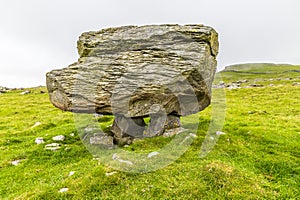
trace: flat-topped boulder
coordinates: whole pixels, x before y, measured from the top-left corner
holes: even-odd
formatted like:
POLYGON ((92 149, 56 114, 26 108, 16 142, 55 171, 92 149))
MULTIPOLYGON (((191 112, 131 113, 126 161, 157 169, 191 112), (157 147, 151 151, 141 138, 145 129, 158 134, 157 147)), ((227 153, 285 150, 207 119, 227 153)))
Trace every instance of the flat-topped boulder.
POLYGON ((178 127, 179 117, 196 113, 204 109, 210 104, 212 83, 216 69, 216 57, 218 53, 218 35, 213 28, 201 25, 148 25, 146 26, 129 26, 105 29, 98 31, 83 33, 77 42, 79 57, 78 61, 64 69, 54 70, 47 74, 47 85, 51 102, 57 107, 63 110, 81 113, 95 113, 107 115, 115 115, 116 119, 112 130, 121 133, 118 137, 123 137, 125 132, 129 135, 134 132, 139 132, 132 134, 136 137, 144 135, 143 128, 144 124, 142 118, 150 116, 152 120, 148 129, 151 136, 160 134, 172 123, 178 127), (134 124, 141 128, 133 128, 134 124), (121 124, 122 128, 116 124, 121 124))

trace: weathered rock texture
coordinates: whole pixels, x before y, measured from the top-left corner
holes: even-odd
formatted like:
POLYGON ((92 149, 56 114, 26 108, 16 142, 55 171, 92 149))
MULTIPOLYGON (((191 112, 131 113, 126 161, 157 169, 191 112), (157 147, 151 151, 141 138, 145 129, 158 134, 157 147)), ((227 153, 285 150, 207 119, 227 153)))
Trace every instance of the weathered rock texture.
POLYGON ((109 114, 115 115, 116 119, 112 130, 122 129, 119 131, 115 131, 117 136, 121 132, 120 138, 125 134, 137 136, 143 133, 144 129, 134 128, 132 123, 144 128, 143 117, 150 116, 152 120, 150 125, 155 127, 150 127, 145 131, 152 135, 159 135, 168 125, 179 121, 179 117, 199 112, 210 104, 211 94, 211 87, 216 67, 216 57, 218 53, 218 35, 212 28, 201 25, 150 25, 141 27, 131 26, 105 29, 100 31, 83 33, 78 40, 78 52, 80 57, 78 61, 66 68, 47 73, 47 85, 51 102, 57 107, 63 110, 75 112, 109 114), (158 123, 157 120, 163 120, 163 123, 158 123))

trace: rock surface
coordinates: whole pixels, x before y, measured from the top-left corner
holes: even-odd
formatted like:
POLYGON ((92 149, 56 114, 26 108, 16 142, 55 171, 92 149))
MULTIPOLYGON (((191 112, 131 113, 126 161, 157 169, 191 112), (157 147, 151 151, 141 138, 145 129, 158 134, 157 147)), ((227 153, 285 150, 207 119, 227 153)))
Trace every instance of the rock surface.
POLYGON ((77 41, 79 57, 77 62, 64 69, 54 70, 46 74, 47 86, 51 102, 57 107, 63 110, 82 113, 112 114, 116 116, 112 130, 117 138, 122 138, 127 136, 138 137, 145 135, 161 135, 167 127, 176 129, 180 124, 179 117, 196 113, 204 109, 210 104, 212 83, 216 69, 216 57, 218 53, 218 35, 213 28, 201 25, 150 25, 141 27, 131 26, 104 29, 100 31, 83 33, 77 41), (150 127, 146 128, 142 118, 151 116, 150 127))
POLYGON ((54 136, 52 139, 52 140, 57 141, 64 141, 65 140, 65 136, 63 135, 57 135, 59 136, 54 136))
POLYGON ((47 85, 50 95, 51 102, 60 109, 77 112, 109 114, 126 114, 131 117, 147 116, 157 111, 151 106, 155 104, 161 105, 165 109, 167 114, 172 113, 182 116, 198 112, 205 108, 210 102, 210 89, 216 68, 216 56, 218 52, 218 45, 217 34, 212 28, 200 25, 188 25, 184 26, 174 25, 156 25, 138 27, 132 26, 106 29, 96 32, 88 32, 81 35, 78 42, 78 50, 80 57, 78 61, 67 68, 53 71, 47 74, 47 85), (195 94, 199 103, 197 107, 190 101, 195 94), (179 104, 179 98, 185 101, 184 106, 179 104))
POLYGON ((90 144, 97 145, 99 145, 109 147, 113 147, 114 144, 113 141, 114 138, 111 136, 109 136, 101 134, 96 134, 92 137, 90 137, 90 144))
POLYGON ((41 137, 39 137, 35 139, 35 143, 37 144, 41 144, 45 143, 43 138, 41 137))
POLYGON ((60 144, 56 143, 53 143, 45 145, 45 149, 47 150, 56 151, 60 149, 60 144))

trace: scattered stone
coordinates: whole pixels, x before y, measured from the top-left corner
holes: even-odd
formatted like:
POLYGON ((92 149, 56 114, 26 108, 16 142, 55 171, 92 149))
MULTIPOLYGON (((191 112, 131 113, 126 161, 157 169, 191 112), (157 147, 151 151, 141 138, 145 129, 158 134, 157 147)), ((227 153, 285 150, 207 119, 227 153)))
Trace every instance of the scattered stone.
POLYGON ((4 87, 0 86, 0 93, 5 93, 11 90, 11 89, 4 87))
POLYGON ((251 84, 250 87, 264 87, 264 85, 260 84, 251 84))
POLYGON ((117 153, 116 153, 112 155, 112 159, 115 160, 119 159, 119 155, 118 157, 117 153))
POLYGON ((32 92, 30 90, 26 90, 20 93, 22 95, 30 94, 32 92))
POLYGON ((16 161, 12 161, 11 164, 15 166, 19 165, 22 161, 23 160, 14 160, 16 161))
POLYGON ((275 85, 273 84, 269 84, 270 87, 273 87, 275 85))
POLYGON ((117 138, 119 139, 113 138, 115 139, 116 139, 116 143, 116 144, 121 146, 128 145, 132 144, 134 140, 135 141, 139 139, 141 138, 133 138, 130 136, 125 136, 121 138, 117 138))
POLYGON ((114 172, 110 172, 106 173, 106 176, 111 176, 117 173, 116 171, 112 171, 114 172))
POLYGON ((105 29, 100 31, 83 33, 80 37, 78 43, 78 52, 80 57, 77 62, 64 69, 50 71, 47 75, 47 86, 51 102, 61 110, 84 113, 94 113, 106 115, 115 115, 115 121, 111 129, 117 143, 124 143, 122 138, 149 137, 160 135, 166 130, 163 119, 171 115, 179 117, 197 113, 207 107, 211 101, 211 87, 217 64, 216 59, 218 52, 218 35, 213 28, 201 25, 149 25, 140 27, 132 26, 105 29), (147 128, 142 118, 151 117, 150 126, 147 128), (154 109, 156 104, 159 109, 154 109))
POLYGON ((70 133, 70 136, 73 137, 76 135, 74 133, 70 133))
POLYGON ((75 171, 71 171, 68 176, 70 177, 74 175, 75 173, 75 171))
POLYGON ((249 82, 248 80, 239 80, 235 82, 231 82, 237 84, 241 84, 249 82))
POLYGON ((196 138, 197 136, 195 134, 191 133, 189 135, 185 137, 183 141, 181 141, 179 145, 183 145, 185 142, 191 138, 196 138))
POLYGON ((60 149, 60 147, 47 147, 46 150, 56 151, 60 149))
POLYGON ((97 118, 99 118, 103 116, 102 114, 94 113, 94 117, 97 118))
POLYGON ((283 80, 293 80, 293 78, 286 78, 283 80))
POLYGON ((159 152, 152 152, 148 154, 148 158, 150 158, 159 154, 159 152))
POLYGON ((93 138, 92 136, 90 139, 90 144, 95 145, 99 145, 108 147, 112 147, 114 146, 113 141, 113 137, 111 136, 109 136, 101 134, 95 134, 93 138))
POLYGON ((212 85, 212 88, 216 88, 217 89, 222 88, 226 88, 226 85, 212 85))
POLYGON ((130 161, 121 159, 120 158, 117 154, 116 152, 114 155, 113 153, 112 159, 115 160, 120 161, 118 162, 124 163, 129 165, 133 165, 134 164, 130 161))
POLYGON ((84 130, 85 133, 91 132, 95 130, 96 129, 91 127, 88 127, 84 128, 84 130))
POLYGON ((46 91, 40 91, 41 95, 42 94, 46 93, 46 91))
POLYGON ((126 160, 118 159, 119 162, 124 163, 129 165, 133 165, 134 164, 130 161, 126 160))
POLYGON ((43 124, 41 122, 37 122, 31 127, 34 128, 41 125, 43 124))
POLYGON ((64 141, 65 140, 65 136, 63 135, 59 135, 52 138, 54 141, 64 141))
POLYGON ((52 144, 47 144, 45 147, 46 150, 56 151, 60 149, 60 144, 56 143, 50 143, 52 144))
POLYGON ((59 193, 64 193, 69 191, 69 188, 63 188, 59 190, 59 193))
POLYGON ((197 138, 197 135, 193 133, 188 134, 192 137, 197 138))
POLYGON ((219 131, 218 132, 217 130, 216 135, 225 135, 226 133, 219 131))
POLYGON ((294 86, 300 86, 300 82, 295 82, 291 85, 294 86))
POLYGON ((72 149, 69 147, 67 147, 63 150, 68 151, 72 149))
POLYGON ((231 83, 230 85, 227 85, 227 88, 232 90, 233 89, 239 89, 240 88, 240 84, 231 83))
POLYGON ((178 127, 180 128, 169 129, 164 132, 163 137, 171 137, 175 135, 179 134, 185 131, 185 130, 187 130, 182 127, 178 127))
POLYGON ((41 137, 39 137, 35 139, 35 143, 39 145, 40 144, 44 143, 44 139, 41 137))

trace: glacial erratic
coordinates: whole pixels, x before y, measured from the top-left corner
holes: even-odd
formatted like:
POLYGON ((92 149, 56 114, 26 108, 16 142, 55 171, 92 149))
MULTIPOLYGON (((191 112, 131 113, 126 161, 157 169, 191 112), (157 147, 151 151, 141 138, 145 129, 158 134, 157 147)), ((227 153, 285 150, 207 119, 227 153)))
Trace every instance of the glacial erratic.
POLYGON ((80 36, 77 45, 79 56, 78 61, 66 68, 50 71, 47 75, 47 85, 51 102, 57 107, 63 110, 81 113, 95 113, 107 115, 114 115, 116 119, 112 128, 116 138, 121 138, 133 134, 133 137, 141 137, 146 134, 151 136, 162 135, 167 126, 173 123, 175 129, 180 125, 179 117, 196 113, 204 109, 210 104, 212 83, 216 69, 216 57, 218 53, 218 34, 213 28, 201 25, 148 25, 146 26, 128 26, 104 29, 103 30, 84 33, 80 36), (143 118, 151 116, 150 127, 146 128, 143 118))

